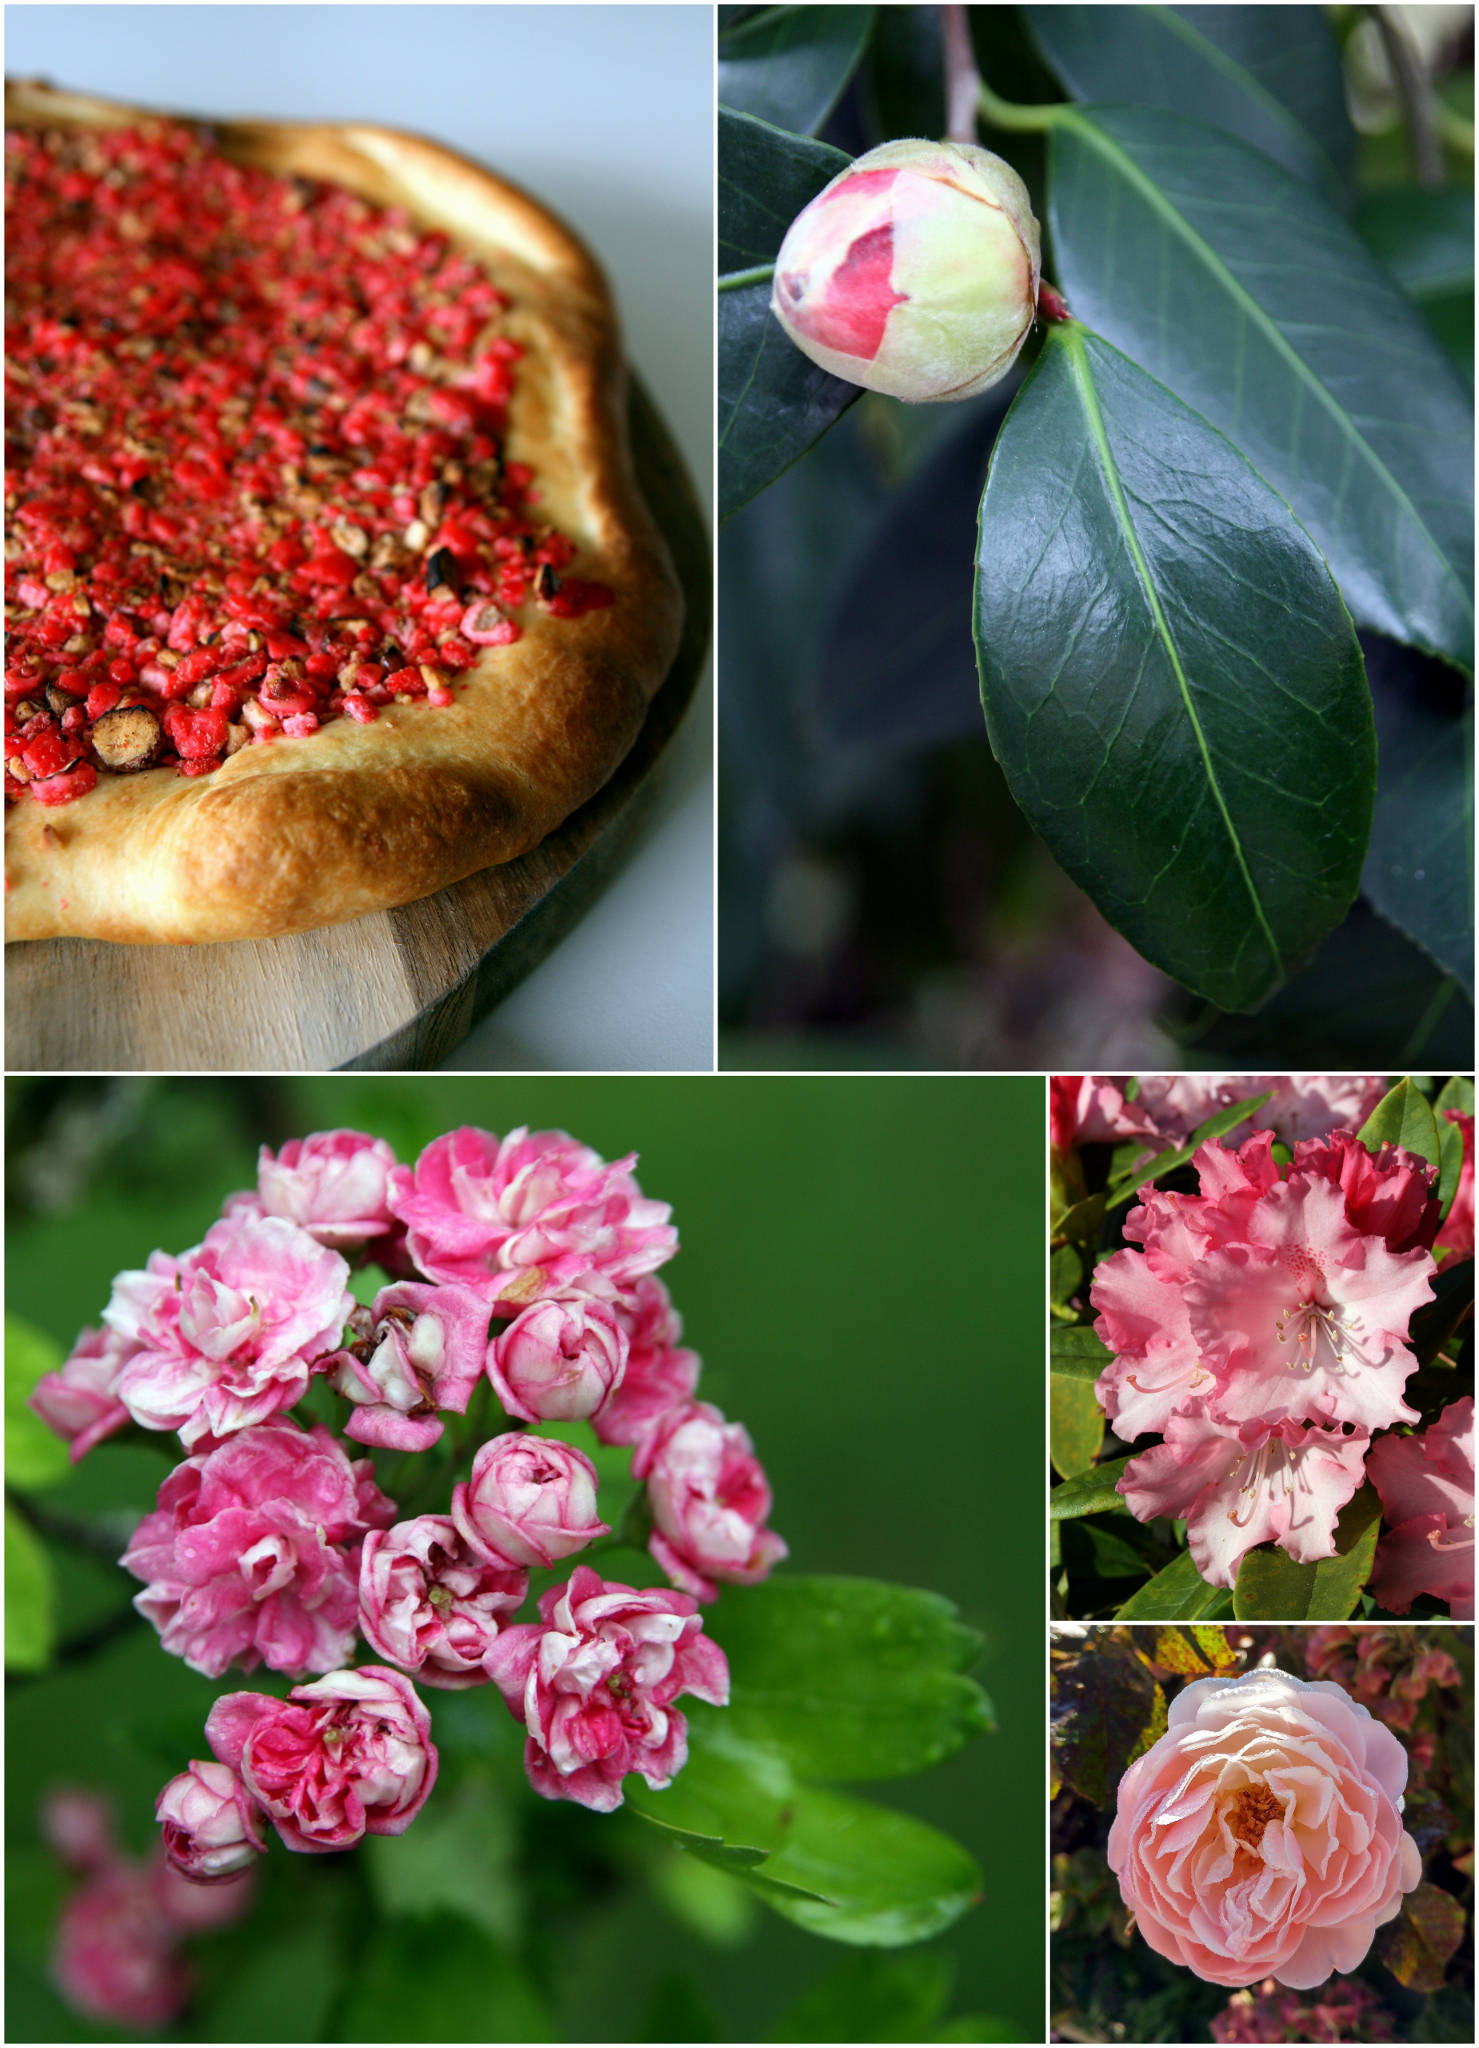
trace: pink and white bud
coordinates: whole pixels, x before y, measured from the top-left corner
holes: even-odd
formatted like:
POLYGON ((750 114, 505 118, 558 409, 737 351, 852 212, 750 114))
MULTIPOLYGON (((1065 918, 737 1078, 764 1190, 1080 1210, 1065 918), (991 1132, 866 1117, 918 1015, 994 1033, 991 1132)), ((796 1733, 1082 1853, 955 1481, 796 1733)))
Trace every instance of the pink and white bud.
POLYGON ((56 1435, 69 1442, 71 1462, 75 1464, 97 1443, 129 1424, 129 1412, 116 1393, 118 1374, 139 1347, 111 1330, 88 1328, 81 1333, 63 1367, 40 1377, 26 1404, 56 1435))
POLYGON ((165 1785, 156 1802, 156 1818, 162 1826, 164 1851, 174 1869, 196 1884, 222 1882, 249 1868, 266 1847, 257 1811, 239 1775, 223 1763, 192 1761, 188 1769, 165 1785))
POLYGON ((507 1412, 528 1421, 585 1419, 595 1416, 622 1382, 630 1345, 616 1310, 609 1303, 579 1293, 542 1301, 525 1310, 494 1342, 488 1353, 488 1373, 507 1412))
POLYGON ((509 1433, 483 1444, 473 1459, 470 1480, 454 1487, 450 1511, 457 1529, 475 1553, 496 1563, 545 1569, 611 1531, 597 1515, 597 1473, 587 1456, 562 1442, 509 1433))
POLYGON ((360 1558, 360 1629, 373 1650, 386 1660, 440 1689, 460 1689, 488 1682, 481 1661, 502 1627, 520 1607, 528 1590, 528 1571, 488 1561, 467 1544, 449 1516, 424 1515, 367 1536, 360 1558))
POLYGON ((88 1880, 64 1905, 58 1919, 51 1971, 60 1993, 74 2008, 99 2020, 153 2033, 168 2025, 183 2009, 191 1988, 191 1974, 176 1949, 177 1932, 160 1911, 154 1873, 141 1865, 118 1863, 88 1880))
POLYGON ((237 1692, 219 1697, 206 1720, 205 1733, 218 1760, 238 1773, 289 1849, 319 1853, 351 1848, 366 1834, 402 1834, 431 1793, 439 1756, 430 1738, 430 1718, 409 1680, 399 1672, 368 1665, 295 1687, 286 1702, 256 1692, 237 1692))
POLYGON ((399 1283, 381 1290, 369 1311, 351 1318, 351 1329, 362 1323, 364 1335, 330 1361, 327 1377, 333 1389, 356 1405, 344 1433, 358 1442, 403 1452, 428 1449, 444 1432, 437 1410, 463 1414, 484 1370, 490 1317, 487 1302, 470 1287, 399 1283))
POLYGON ((113 1829, 111 1805, 106 1799, 77 1787, 57 1787, 47 1794, 41 1805, 40 1828, 43 1839, 60 1860, 74 1870, 87 1873, 99 1872, 123 1860, 113 1829))
POLYGON ((703 1601, 717 1598, 716 1580, 747 1584, 763 1578, 788 1552, 783 1539, 763 1526, 771 1506, 771 1490, 744 1427, 726 1422, 720 1410, 703 1402, 690 1402, 663 1415, 642 1439, 632 1463, 633 1476, 645 1479, 655 1528, 648 1547, 673 1583, 703 1601))
POLYGON ((649 1424, 668 1409, 691 1400, 698 1382, 700 1362, 695 1352, 680 1347, 682 1324, 662 1282, 652 1275, 637 1281, 629 1300, 618 1312, 629 1343, 626 1369, 619 1384, 592 1419, 594 1431, 605 1444, 635 1445, 649 1424))
POLYGON ((663 1589, 639 1591, 618 1583, 604 1583, 592 1568, 577 1566, 567 1585, 548 1588, 539 1601, 540 1623, 513 1625, 503 1631, 484 1661, 512 1714, 526 1726, 525 1770, 534 1789, 546 1798, 571 1800, 602 1812, 621 1806, 623 1776, 635 1771, 656 1788, 667 1785, 687 1760, 687 1723, 672 1701, 683 1692, 722 1706, 729 1698, 729 1671, 723 1651, 705 1632, 691 1597, 663 1589))
POLYGON ((331 1248, 353 1251, 397 1227, 387 1205, 387 1179, 397 1160, 386 1141, 349 1130, 336 1130, 287 1141, 276 1155, 265 1145, 260 1151, 257 1194, 235 1196, 226 1204, 226 1215, 244 1212, 285 1218, 331 1248))
POLYGON ((1035 318, 1040 272, 1040 237, 1025 184, 1004 160, 975 145, 900 139, 866 152, 830 182, 791 224, 776 258, 771 308, 790 340, 818 366, 849 382, 914 403, 966 399, 988 389, 1008 372, 1035 318))

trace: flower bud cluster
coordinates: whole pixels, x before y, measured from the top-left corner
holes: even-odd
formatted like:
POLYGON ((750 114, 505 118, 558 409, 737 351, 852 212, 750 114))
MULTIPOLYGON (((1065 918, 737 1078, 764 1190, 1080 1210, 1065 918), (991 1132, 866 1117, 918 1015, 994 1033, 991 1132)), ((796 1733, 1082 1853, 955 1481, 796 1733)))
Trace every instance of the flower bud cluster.
POLYGON ((1348 1129, 1294 1142, 1287 1170, 1274 1157, 1274 1131, 1264 1127, 1239 1145, 1207 1143, 1194 1156, 1201 1192, 1192 1197, 1146 1186, 1125 1222, 1125 1236, 1144 1248, 1120 1250, 1099 1265, 1091 1287, 1098 1335, 1114 1356, 1096 1383, 1099 1402, 1117 1434, 1128 1442, 1157 1431, 1163 1441, 1130 1460, 1117 1486, 1136 1518, 1185 1517, 1192 1559, 1207 1582, 1229 1588, 1248 1549, 1272 1541, 1302 1563, 1335 1555, 1335 1519, 1364 1480, 1407 1452, 1411 1441, 1376 1435, 1422 1419, 1403 1392, 1418 1363, 1408 1342, 1411 1317, 1431 1297, 1438 1204, 1427 1162, 1389 1145, 1374 1154, 1348 1129))
POLYGON ((720 1586, 763 1578, 786 1548, 767 1526, 771 1494, 745 1431, 694 1396, 700 1371, 657 1270, 678 1248, 668 1208, 641 1193, 631 1156, 611 1164, 565 1134, 459 1129, 436 1140, 408 1167, 380 1139, 341 1129, 262 1151, 257 1188, 234 1195, 196 1248, 117 1276, 100 1330, 85 1330, 64 1366, 39 1382, 31 1405, 81 1455, 128 1425, 177 1433, 186 1450, 121 1559, 144 1586, 135 1601, 169 1651, 209 1677, 263 1667, 299 1680, 285 1699, 245 1690, 219 1698, 204 1727, 210 1752, 166 1785, 156 1808, 171 1868, 197 1884, 219 1884, 252 1866, 272 1832, 297 1852, 335 1851, 409 1826, 435 1785, 439 1757, 414 1680, 443 1691, 493 1684, 527 1730, 526 1770, 537 1792, 611 1810, 628 1771, 665 1785, 686 1757, 686 1724, 675 1698, 728 1699, 727 1663, 697 1610, 720 1586), (588 1563, 540 1595, 537 1622, 517 1622, 534 1571, 550 1571, 612 1533, 597 1504, 602 1472, 627 1468, 644 1485, 652 1554, 676 1591, 605 1583, 588 1563), (312 1387, 317 1417, 338 1401, 337 1429, 292 1413, 312 1387), (588 1424, 603 1466, 555 1432, 588 1424))

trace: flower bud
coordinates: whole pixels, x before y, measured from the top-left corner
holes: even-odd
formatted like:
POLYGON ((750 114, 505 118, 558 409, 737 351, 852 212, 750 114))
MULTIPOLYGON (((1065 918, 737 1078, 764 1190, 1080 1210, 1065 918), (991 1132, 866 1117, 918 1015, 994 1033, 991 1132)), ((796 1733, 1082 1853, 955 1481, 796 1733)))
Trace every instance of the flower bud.
POLYGON ((525 1437, 512 1431, 484 1444, 474 1456, 470 1480, 454 1487, 450 1511, 457 1530, 476 1554, 498 1563, 544 1569, 610 1531, 596 1512, 597 1474, 588 1457, 560 1441, 525 1437))
POLYGON ((174 1868, 196 1883, 211 1883, 230 1878, 252 1865, 266 1847, 255 1806, 238 1774, 223 1763, 192 1761, 188 1770, 170 1781, 159 1795, 155 1814, 162 1826, 165 1852, 174 1868))
POLYGON ((790 338, 813 362, 842 379, 912 403, 975 397, 1009 370, 1035 317, 1040 268, 1040 234, 1022 180, 1000 157, 974 145, 904 139, 885 144, 860 156, 813 199, 791 225, 776 259, 771 309, 790 338))
POLYGON ((528 1421, 584 1419, 595 1415, 622 1380, 630 1344, 613 1308, 603 1301, 577 1294, 538 1302, 518 1316, 489 1349, 487 1370, 507 1412, 528 1421))

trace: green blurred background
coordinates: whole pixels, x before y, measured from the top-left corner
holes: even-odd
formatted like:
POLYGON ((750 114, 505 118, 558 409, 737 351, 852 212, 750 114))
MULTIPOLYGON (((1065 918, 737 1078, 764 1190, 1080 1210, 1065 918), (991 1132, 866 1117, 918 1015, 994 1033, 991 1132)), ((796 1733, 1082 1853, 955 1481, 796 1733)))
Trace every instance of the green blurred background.
MULTIPOLYGON (((644 1190, 672 1204, 683 1250, 664 1274, 705 1368, 700 1392, 750 1429, 771 1478, 793 1571, 871 1575, 944 1592, 987 1640, 977 1673, 996 1704, 999 1728, 929 1775, 872 1789, 965 1841, 985 1870, 985 1900, 937 1945, 956 1965, 950 2013, 995 2015, 1005 2028, 964 2038, 1042 2039, 1041 1609, 1035 1539, 1044 1420, 1041 1310, 1044 1084, 1018 1079, 327 1079, 33 1081, 8 1084, 9 1308, 65 1343, 101 1312, 115 1271, 198 1242, 225 1194, 254 1180, 256 1144, 342 1124, 385 1135, 404 1159, 456 1124, 562 1126, 610 1157, 635 1148, 644 1190)), ((616 1878, 545 1906, 559 1961, 545 1976, 559 2035, 573 2039, 700 2039, 705 2007, 728 2040, 773 2038, 795 2000, 850 1953, 783 1922, 698 1866, 652 1883, 618 1857, 616 1878)), ((130 1621, 91 1655, 12 1688, 8 1715, 9 2039, 111 2038, 75 2019, 48 1988, 43 1967, 50 1919, 66 1886, 37 1842, 33 1792, 61 1779, 113 1788, 130 1845, 147 1846, 154 1791, 174 1771, 214 1689, 159 1651, 150 1628, 130 1621)), ((333 2039, 337 1925, 357 1879, 334 1859, 293 1859, 276 1850, 251 1981, 211 1974, 212 1936, 197 1945, 203 1986, 189 2038, 333 2039)), ((118 1510, 120 1531, 147 1505, 166 1464, 155 1449, 105 1444, 43 1501, 56 1514, 118 1510)), ((62 1641, 124 1609, 133 1581, 71 1551, 62 1557, 62 1641)), ((540 1817, 579 1853, 621 1839, 591 1815, 547 1809, 540 1817)), ((395 2038, 499 2038, 495 2015, 465 2034, 436 2003, 433 1969, 425 2032, 395 2038)))

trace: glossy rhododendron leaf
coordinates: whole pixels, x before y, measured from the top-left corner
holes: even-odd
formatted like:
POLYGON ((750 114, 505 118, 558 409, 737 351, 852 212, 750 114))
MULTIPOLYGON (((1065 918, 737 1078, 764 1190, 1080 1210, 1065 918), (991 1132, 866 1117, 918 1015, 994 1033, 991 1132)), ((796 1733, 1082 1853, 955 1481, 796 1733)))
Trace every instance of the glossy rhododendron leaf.
POLYGON ((1325 557, 1359 621, 1473 667, 1473 452, 1470 396, 1426 324, 1344 221, 1309 188, 1257 153, 1203 125, 1161 110, 1075 107, 1052 129, 1050 219, 1058 282, 1074 312, 1225 433, 1291 507, 1325 557))
POLYGON ((824 124, 864 53, 874 14, 873 6, 773 6, 751 11, 733 25, 720 29, 718 95, 721 107, 747 113, 799 134, 812 134, 824 124))
POLYGON ((1000 434, 981 510, 976 597, 977 644, 988 733, 1015 796, 1062 866, 1149 961, 1224 1009, 1256 1009, 1339 921, 1356 894, 1374 797, 1375 747, 1369 694, 1351 621, 1317 548, 1240 452, 1125 356, 1074 322, 1053 329, 1000 434))
POLYGON ((1202 1145, 1221 1138, 1244 1122, 1271 1099, 1273 1091, 1267 1090, 1223 1107, 1195 1128, 1184 1145, 1162 1152, 1138 1165, 1111 1186, 1106 1198, 1106 1207, 1114 1207, 1129 1199, 1147 1184, 1190 1162, 1202 1145))
POLYGON ((1231 1613, 1231 1598, 1225 1590, 1208 1584, 1197 1570, 1189 1551, 1183 1551, 1118 1609, 1115 1618, 1120 1621, 1141 1620, 1192 1620, 1222 1612, 1231 1613))
POLYGON ((1247 1553, 1239 1567, 1233 1597, 1235 1617, 1241 1621, 1339 1621, 1353 1615, 1372 1570, 1382 1507, 1374 1488, 1366 1484, 1342 1511, 1336 1529, 1337 1555, 1313 1564, 1300 1564, 1275 1545, 1265 1545, 1247 1553))
POLYGON ((1080 1382, 1094 1382, 1110 1360, 1111 1354, 1093 1330, 1080 1326, 1055 1326, 1050 1337, 1050 1371, 1053 1376, 1080 1382))
POLYGON ((794 347, 770 314, 771 267, 793 218, 850 160, 841 152, 721 107, 719 117, 719 364, 718 423, 721 518, 727 518, 795 462, 859 395, 858 388, 819 369, 794 347))
POLYGON ((1050 1494, 1050 1515, 1053 1520, 1064 1520, 1109 1509, 1124 1509, 1123 1497, 1116 1491, 1116 1483, 1130 1460, 1125 1457, 1099 1465, 1053 1489, 1050 1494))
POLYGON ((1024 8, 1031 34, 1065 87, 1075 100, 1159 108, 1194 117, 1245 142, 1341 204, 1355 166, 1356 138, 1346 110, 1338 46, 1319 7, 1089 6, 1065 5, 1024 8))
POLYGON ((5 1660, 7 1671, 40 1672, 50 1663, 55 1636, 55 1591, 51 1564, 43 1545, 17 1510, 7 1503, 5 1514, 5 1660))
POLYGON ((1363 636, 1378 732, 1379 772, 1371 839, 1362 879, 1362 893, 1379 912, 1421 946, 1472 995, 1474 983, 1473 875, 1474 815, 1474 724, 1466 686, 1452 668, 1378 636, 1363 636))
POLYGON ((1439 1163, 1439 1138, 1433 1111, 1427 1099, 1411 1079, 1404 1077, 1385 1094, 1358 1133, 1362 1143, 1372 1152, 1389 1143, 1415 1154, 1435 1168, 1439 1163))
POLYGON ((1050 1456, 1054 1469, 1065 1479, 1086 1471, 1101 1445, 1104 1429, 1104 1416, 1098 1405, 1093 1386, 1054 1374, 1050 1384, 1050 1456))
POLYGON ((1377 1947, 1381 1960, 1403 1986, 1414 1992, 1432 1992, 1441 1989, 1446 1981, 1447 1965, 1463 1941, 1466 1917, 1461 1902, 1437 1885, 1424 1881, 1404 1900, 1401 1914, 1378 1934, 1377 1947))
POLYGON ((980 1652, 980 1637, 959 1623, 952 1603, 936 1595, 860 1578, 782 1576, 725 1601, 714 1628, 729 1660, 731 1697, 721 1717, 727 1736, 772 1750, 800 1773, 833 1780, 887 1778, 928 1768, 992 1725, 990 1707, 980 1687, 964 1673, 980 1652))
POLYGON ((1054 1675, 1051 1739, 1053 1758, 1059 1774, 1077 1793, 1098 1807, 1107 1803, 1126 1767, 1165 1731, 1167 1706, 1162 1688, 1135 1645, 1122 1639, 1129 1632, 1119 1632, 1087 1653, 1058 1663, 1054 1675))
POLYGON ((56 1341, 20 1318, 5 1316, 5 1430, 4 1457, 6 1485, 24 1490, 43 1488, 64 1478, 69 1468, 68 1445, 36 1416, 26 1404, 40 1377, 61 1368, 64 1355, 56 1341))

